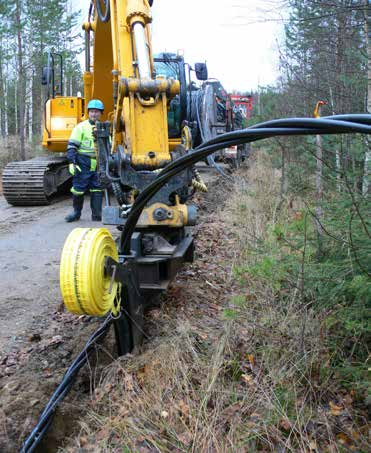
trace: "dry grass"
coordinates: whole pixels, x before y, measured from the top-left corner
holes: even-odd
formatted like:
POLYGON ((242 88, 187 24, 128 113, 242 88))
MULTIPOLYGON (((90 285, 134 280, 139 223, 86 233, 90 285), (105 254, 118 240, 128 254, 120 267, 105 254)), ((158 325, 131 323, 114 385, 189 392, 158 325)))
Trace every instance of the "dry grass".
MULTIPOLYGON (((20 160, 20 142, 19 137, 15 136, 10 136, 5 139, 0 139, 0 170, 4 168, 7 163, 20 160)), ((41 148, 39 143, 34 144, 26 139, 25 147, 26 145, 26 157, 31 158, 35 156, 39 152, 41 148)))
POLYGON ((297 294, 289 294, 284 305, 278 300, 274 286, 241 272, 231 271, 255 263, 253 251, 263 238, 269 237, 269 227, 274 224, 278 216, 294 214, 288 204, 279 206, 279 177, 269 166, 268 156, 262 155, 262 160, 254 161, 247 175, 240 174, 233 195, 228 190, 225 208, 205 219, 198 232, 198 260, 181 274, 170 290, 162 307, 151 312, 147 319, 148 329, 154 335, 146 344, 143 354, 119 359, 108 368, 100 385, 93 394, 88 416, 82 421, 80 435, 72 440, 64 451, 129 452, 232 452, 275 451, 279 452, 354 451, 352 436, 365 444, 364 434, 353 425, 350 401, 347 394, 342 401, 325 367, 329 357, 323 346, 324 330, 320 318, 297 301, 297 294))

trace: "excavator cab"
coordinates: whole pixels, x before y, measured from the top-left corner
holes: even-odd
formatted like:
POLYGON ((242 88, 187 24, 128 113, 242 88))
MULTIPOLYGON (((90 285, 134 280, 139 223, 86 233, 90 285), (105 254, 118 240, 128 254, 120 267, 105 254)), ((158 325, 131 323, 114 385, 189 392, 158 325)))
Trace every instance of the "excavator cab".
POLYGON ((65 152, 69 138, 73 129, 77 123, 81 121, 84 110, 84 99, 77 96, 63 96, 63 58, 61 54, 48 52, 47 57, 47 66, 43 68, 42 79, 42 85, 47 86, 47 95, 44 104, 44 116, 42 144, 48 151, 57 152, 65 152))
POLYGON ((184 126, 188 126, 190 117, 191 101, 192 96, 191 94, 194 84, 191 80, 191 71, 195 72, 197 80, 203 81, 208 79, 208 72, 206 63, 195 63, 194 70, 189 64, 185 62, 183 56, 168 52, 164 52, 154 55, 154 65, 156 76, 162 76, 168 79, 172 78, 180 81, 180 93, 170 100, 168 108, 168 130, 170 142, 170 148, 173 149, 175 145, 184 140, 184 126))

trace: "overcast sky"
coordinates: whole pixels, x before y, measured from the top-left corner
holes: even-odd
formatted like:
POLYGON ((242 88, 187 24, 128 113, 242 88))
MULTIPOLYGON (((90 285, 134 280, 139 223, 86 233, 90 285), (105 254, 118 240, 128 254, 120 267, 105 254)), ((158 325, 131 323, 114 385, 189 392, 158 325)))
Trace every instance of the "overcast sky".
MULTIPOLYGON (((278 19, 287 12, 278 9, 280 0, 154 0, 152 11, 153 15, 153 46, 155 52, 167 51, 172 52, 183 51, 185 60, 191 63, 207 61, 210 77, 218 78, 227 90, 234 90, 247 91, 257 88, 258 84, 262 86, 274 83, 277 76, 278 52, 277 44, 282 38, 282 23, 278 19)), ((83 0, 79 5, 83 13, 83 21, 87 15, 89 0, 83 0)))

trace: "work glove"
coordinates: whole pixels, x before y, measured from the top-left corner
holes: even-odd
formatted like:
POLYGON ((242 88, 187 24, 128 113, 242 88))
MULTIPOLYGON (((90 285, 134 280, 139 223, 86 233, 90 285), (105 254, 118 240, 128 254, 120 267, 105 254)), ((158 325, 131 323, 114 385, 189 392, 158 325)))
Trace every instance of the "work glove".
POLYGON ((75 174, 76 176, 77 172, 81 172, 81 168, 77 165, 73 163, 70 163, 69 166, 69 173, 74 176, 75 174))

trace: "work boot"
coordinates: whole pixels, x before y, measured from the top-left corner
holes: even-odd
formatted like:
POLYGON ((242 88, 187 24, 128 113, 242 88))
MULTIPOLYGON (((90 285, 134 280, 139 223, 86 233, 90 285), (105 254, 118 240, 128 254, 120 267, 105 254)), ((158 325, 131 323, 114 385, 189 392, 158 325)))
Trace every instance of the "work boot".
POLYGON ((73 213, 72 213, 65 217, 65 221, 68 222, 72 222, 76 221, 80 219, 84 201, 84 196, 79 196, 73 195, 73 213))
POLYGON ((95 221, 101 221, 102 219, 102 208, 103 192, 99 191, 101 192, 91 192, 90 195, 90 202, 92 213, 92 220, 95 221))

